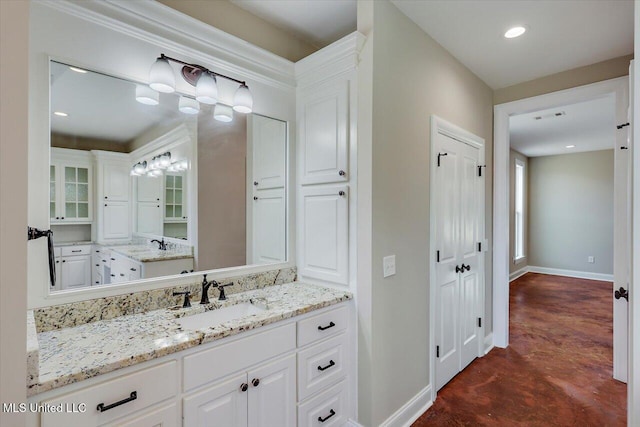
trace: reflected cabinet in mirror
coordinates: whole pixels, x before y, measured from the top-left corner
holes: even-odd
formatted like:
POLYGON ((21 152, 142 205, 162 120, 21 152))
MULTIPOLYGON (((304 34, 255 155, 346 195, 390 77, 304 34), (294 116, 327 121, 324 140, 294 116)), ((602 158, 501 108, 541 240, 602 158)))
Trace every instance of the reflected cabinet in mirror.
POLYGON ((242 114, 225 105, 204 106, 189 96, 154 92, 147 86, 51 60, 51 132, 49 214, 54 237, 56 282, 51 291, 104 286, 150 278, 245 265, 286 262, 286 180, 287 126, 285 122, 255 114, 242 114))

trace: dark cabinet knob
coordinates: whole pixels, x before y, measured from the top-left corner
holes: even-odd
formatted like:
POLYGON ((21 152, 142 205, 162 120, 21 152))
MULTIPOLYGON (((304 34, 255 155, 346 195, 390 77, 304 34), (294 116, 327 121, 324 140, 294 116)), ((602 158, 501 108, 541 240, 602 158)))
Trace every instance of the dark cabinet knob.
POLYGON ((64 263, 67 261, 65 260, 61 261, 64 263))
POLYGON ((340 176, 344 176, 346 175, 345 171, 341 170, 340 169, 339 174, 340 176))
POLYGON ((248 384, 244 383, 242 385, 241 383, 240 389, 242 392, 246 392, 248 389, 248 384))
POLYGON ((160 198, 157 198, 157 201, 160 201, 160 198))
POLYGON ((256 197, 255 195, 253 198, 254 201, 257 201, 258 199, 257 195, 256 197))
POLYGON ((255 388, 256 387, 260 384, 260 380, 258 379, 254 379, 252 380, 252 384, 255 388))
POLYGON ((138 270, 134 268, 130 268, 130 270, 135 272, 136 271, 138 270))
POLYGON ((110 274, 111 277, 115 277, 115 274, 110 274))
POLYGON ((96 267, 99 267, 100 264, 95 264, 96 267))
POLYGON ((343 191, 339 191, 338 195, 341 196, 345 196, 346 193, 343 191))
POLYGON ((107 199, 109 198, 106 196, 104 196, 105 201, 107 199))
POLYGON ((253 186, 258 186, 258 182, 256 181, 255 180, 253 184, 255 185, 253 186))

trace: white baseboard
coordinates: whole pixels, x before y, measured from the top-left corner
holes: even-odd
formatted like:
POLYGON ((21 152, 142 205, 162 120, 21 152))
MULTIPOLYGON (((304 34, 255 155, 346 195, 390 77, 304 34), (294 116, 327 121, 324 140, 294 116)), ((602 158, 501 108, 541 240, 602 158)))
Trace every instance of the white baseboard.
POLYGON ((431 399, 431 385, 428 385, 412 398, 380 425, 380 427, 408 427, 415 421, 425 412, 429 409, 433 403, 431 399))
POLYGON ((348 421, 341 426, 343 427, 365 427, 353 420, 349 419, 348 421))
POLYGON ((613 282, 613 274, 606 274, 568 270, 552 268, 533 266, 529 266, 528 271, 533 273, 537 273, 570 277, 586 279, 591 280, 608 281, 613 282))
POLYGON ((494 347, 493 338, 493 333, 488 334, 484 339, 484 353, 485 355, 489 353, 494 347))
POLYGON ((517 279, 530 271, 529 268, 529 266, 526 266, 514 272, 509 275, 509 282, 513 281, 517 279))

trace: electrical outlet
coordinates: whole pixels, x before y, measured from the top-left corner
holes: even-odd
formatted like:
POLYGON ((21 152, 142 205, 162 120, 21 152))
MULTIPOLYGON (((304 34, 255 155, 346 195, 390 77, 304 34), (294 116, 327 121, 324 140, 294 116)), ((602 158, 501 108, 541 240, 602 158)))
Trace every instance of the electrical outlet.
POLYGON ((396 274, 396 259, 395 255, 391 255, 383 258, 383 275, 385 278, 396 274))
POLYGON ((595 261, 595 257, 593 256, 588 256, 588 263, 594 263, 595 261))

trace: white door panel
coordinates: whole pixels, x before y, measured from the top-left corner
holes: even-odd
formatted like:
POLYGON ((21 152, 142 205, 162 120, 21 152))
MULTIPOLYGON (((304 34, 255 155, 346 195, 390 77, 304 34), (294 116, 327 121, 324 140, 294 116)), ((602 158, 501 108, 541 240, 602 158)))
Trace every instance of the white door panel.
POLYGON ((285 227, 286 220, 285 215, 285 193, 284 189, 276 189, 274 190, 264 190, 256 191, 253 202, 253 240, 252 244, 253 264, 259 264, 281 262, 286 260, 285 240, 286 236, 285 227))

